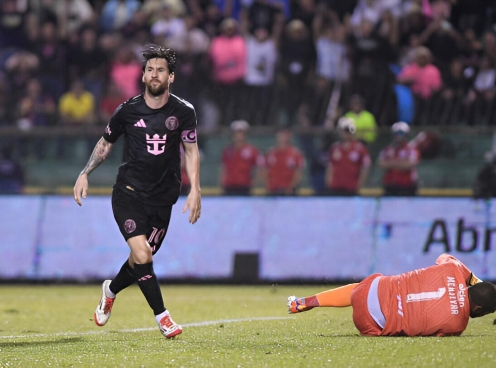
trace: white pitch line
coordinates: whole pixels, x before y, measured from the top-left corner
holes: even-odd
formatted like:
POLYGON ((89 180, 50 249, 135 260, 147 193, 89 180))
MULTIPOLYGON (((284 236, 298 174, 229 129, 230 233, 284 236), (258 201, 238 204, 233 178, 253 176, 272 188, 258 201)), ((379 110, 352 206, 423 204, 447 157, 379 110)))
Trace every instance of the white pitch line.
MULTIPOLYGON (((79 333, 73 332, 62 332, 50 334, 41 334, 19 335, 1 336, 0 334, 0 339, 6 339, 42 337, 50 337, 73 336, 81 336, 120 332, 121 333, 132 333, 141 332, 152 331, 157 329, 157 327, 147 327, 145 328, 114 330, 92 331, 88 331, 79 333)), ((224 323, 231 323, 251 321, 272 320, 279 320, 284 319, 293 318, 295 317, 263 317, 240 319, 232 319, 220 320, 197 322, 185 324, 181 324, 182 327, 197 327, 206 326, 224 323)))

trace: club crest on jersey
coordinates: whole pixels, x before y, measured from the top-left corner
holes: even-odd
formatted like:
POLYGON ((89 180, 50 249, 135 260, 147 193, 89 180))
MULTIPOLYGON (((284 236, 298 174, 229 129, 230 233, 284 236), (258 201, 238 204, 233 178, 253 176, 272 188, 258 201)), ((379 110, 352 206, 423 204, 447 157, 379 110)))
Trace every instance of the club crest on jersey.
POLYGON ((167 118, 165 122, 165 126, 170 130, 174 130, 178 128, 179 124, 179 122, 177 118, 173 116, 171 116, 167 118))
POLYGON ((146 134, 147 148, 148 152, 154 155, 158 155, 163 153, 165 149, 166 137, 166 133, 162 138, 157 134, 153 135, 152 138, 150 135, 146 134))
POLYGON ((131 233, 135 231, 136 229, 136 224, 134 220, 130 219, 129 219, 125 221, 124 226, 125 230, 127 233, 131 233))

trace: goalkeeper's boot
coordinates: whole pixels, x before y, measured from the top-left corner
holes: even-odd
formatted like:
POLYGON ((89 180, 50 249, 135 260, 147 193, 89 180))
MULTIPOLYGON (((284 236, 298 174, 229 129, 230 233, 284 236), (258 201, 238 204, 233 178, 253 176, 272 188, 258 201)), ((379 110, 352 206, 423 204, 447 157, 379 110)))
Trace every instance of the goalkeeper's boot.
POLYGON ((305 298, 298 298, 294 296, 289 296, 287 304, 288 308, 288 312, 292 314, 294 313, 298 313, 307 311, 312 309, 315 307, 310 307, 305 305, 305 298))
POLYGON ((94 320, 97 325, 101 326, 105 325, 110 317, 112 308, 115 298, 108 297, 106 294, 106 290, 110 284, 112 280, 105 280, 102 285, 102 293, 100 302, 97 307, 94 314, 94 320))
POLYGON ((174 322, 171 317, 169 313, 167 311, 167 314, 162 318, 158 324, 161 332, 167 339, 171 339, 178 335, 182 333, 182 327, 174 322))

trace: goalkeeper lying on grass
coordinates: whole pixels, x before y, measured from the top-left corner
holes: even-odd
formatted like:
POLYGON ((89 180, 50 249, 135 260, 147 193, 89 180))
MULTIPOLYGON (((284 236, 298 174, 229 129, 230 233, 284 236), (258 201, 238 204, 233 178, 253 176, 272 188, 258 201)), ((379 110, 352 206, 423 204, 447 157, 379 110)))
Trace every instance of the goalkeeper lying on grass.
POLYGON ((353 322, 362 335, 371 336, 447 336, 460 335, 466 328, 470 317, 474 318, 483 316, 496 311, 496 288, 493 284, 479 280, 462 262, 448 254, 442 254, 436 261, 436 265, 393 276, 384 276, 380 274, 373 274, 360 282, 322 292, 310 297, 300 298, 293 296, 288 298, 289 313, 304 312, 316 307, 353 307, 353 322))

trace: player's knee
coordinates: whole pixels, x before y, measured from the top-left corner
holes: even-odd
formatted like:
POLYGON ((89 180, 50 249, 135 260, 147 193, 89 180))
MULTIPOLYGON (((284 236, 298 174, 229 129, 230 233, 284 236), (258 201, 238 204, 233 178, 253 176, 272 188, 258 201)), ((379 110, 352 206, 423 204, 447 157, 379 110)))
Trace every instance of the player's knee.
POLYGON ((152 250, 147 246, 145 247, 134 247, 131 251, 131 255, 133 263, 139 264, 143 264, 150 263, 152 260, 152 250))

